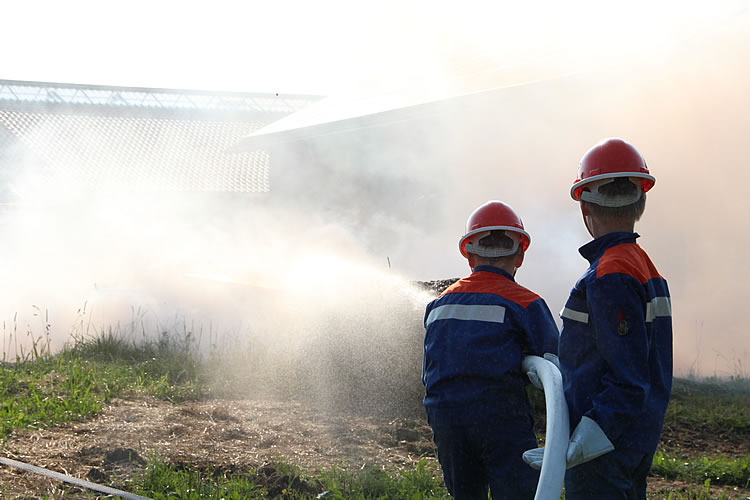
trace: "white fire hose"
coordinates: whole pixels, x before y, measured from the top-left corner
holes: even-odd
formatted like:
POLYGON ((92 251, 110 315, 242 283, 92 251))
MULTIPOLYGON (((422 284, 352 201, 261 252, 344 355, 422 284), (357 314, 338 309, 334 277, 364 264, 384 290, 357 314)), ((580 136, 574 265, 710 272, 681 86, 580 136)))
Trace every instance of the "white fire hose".
POLYGON ((535 372, 543 387, 546 406, 546 433, 542 467, 535 498, 535 500, 559 500, 562 490, 566 468, 566 456, 569 439, 569 415, 563 389, 561 373, 552 362, 537 356, 526 356, 522 362, 523 373, 535 372))
POLYGON ((71 484, 84 488, 130 500, 150 500, 149 498, 130 493, 125 491, 98 484, 85 480, 56 472, 29 464, 0 456, 0 463, 4 465, 17 468, 40 475, 71 484))

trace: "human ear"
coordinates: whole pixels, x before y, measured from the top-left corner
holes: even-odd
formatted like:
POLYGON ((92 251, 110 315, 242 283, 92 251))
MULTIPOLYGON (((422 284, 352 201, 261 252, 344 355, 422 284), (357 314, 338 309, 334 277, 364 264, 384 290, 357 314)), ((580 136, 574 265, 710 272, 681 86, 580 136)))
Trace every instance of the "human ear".
POLYGON ((589 208, 587 203, 581 200, 580 203, 580 207, 584 225, 587 230, 592 237, 594 235, 591 218, 591 212, 589 208))
POLYGON ((590 215, 590 210, 587 203, 585 201, 581 200, 579 202, 582 215, 584 218, 590 215))

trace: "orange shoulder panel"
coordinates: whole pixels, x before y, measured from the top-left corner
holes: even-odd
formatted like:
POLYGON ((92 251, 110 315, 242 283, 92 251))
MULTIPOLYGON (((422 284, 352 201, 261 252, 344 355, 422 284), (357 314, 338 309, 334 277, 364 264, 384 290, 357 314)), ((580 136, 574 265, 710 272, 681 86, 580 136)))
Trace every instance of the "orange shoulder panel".
POLYGON ((540 296, 524 287, 505 277, 486 271, 480 271, 468 277, 460 280, 456 282, 444 291, 443 294, 454 293, 489 293, 498 295, 519 305, 524 308, 536 300, 540 299, 540 296))
POLYGON ((625 243, 606 249, 599 261, 596 274, 598 278, 608 274, 621 273, 630 275, 638 279, 640 283, 645 283, 651 279, 656 278, 661 278, 661 276, 648 256, 642 248, 634 243, 625 243))

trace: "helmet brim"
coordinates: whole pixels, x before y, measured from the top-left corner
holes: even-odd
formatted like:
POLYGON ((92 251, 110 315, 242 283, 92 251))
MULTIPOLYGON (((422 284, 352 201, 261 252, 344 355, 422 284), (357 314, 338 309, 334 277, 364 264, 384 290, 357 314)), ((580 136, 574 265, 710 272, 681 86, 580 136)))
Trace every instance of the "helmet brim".
POLYGON ((477 233, 497 230, 510 231, 518 233, 521 235, 521 246, 524 252, 530 245, 531 237, 527 231, 512 226, 485 226, 468 232, 459 240, 459 249, 462 256, 467 257, 464 243, 473 235, 477 233))
POLYGON ((571 198, 576 201, 580 201, 580 193, 587 184, 600 180, 625 177, 630 178, 639 178, 644 179, 642 186, 645 192, 649 191, 654 185, 656 181, 655 177, 649 174, 638 172, 618 172, 614 173, 610 173, 597 175, 580 180, 577 180, 570 189, 571 198))

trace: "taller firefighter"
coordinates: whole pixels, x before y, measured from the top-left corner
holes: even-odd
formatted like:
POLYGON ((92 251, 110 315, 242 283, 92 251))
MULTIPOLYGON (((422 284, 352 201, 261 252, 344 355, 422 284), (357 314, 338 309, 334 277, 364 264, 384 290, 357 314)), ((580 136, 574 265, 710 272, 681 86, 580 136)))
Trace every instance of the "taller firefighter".
POLYGON ((577 178, 570 191, 572 198, 578 201, 585 226, 594 239, 578 250, 591 265, 575 285, 561 313, 563 324, 560 340, 559 360, 572 431, 567 455, 568 465, 565 482, 566 499, 646 499, 646 480, 660 436, 671 391, 673 361, 671 301, 667 283, 644 250, 637 244, 634 226, 645 210, 646 194, 656 183, 643 157, 632 145, 621 139, 609 138, 593 146, 581 159, 577 178))
POLYGON ((468 219, 466 231, 459 243, 459 250, 468 262, 473 273, 453 284, 427 306, 425 316, 424 360, 422 378, 426 388, 424 402, 447 488, 455 499, 487 499, 488 488, 494 499, 533 500, 539 474, 524 463, 521 457, 523 451, 536 445, 530 406, 525 388, 528 381, 520 366, 523 356, 557 352, 558 329, 544 299, 515 282, 515 276, 531 240, 517 214, 507 205, 498 201, 491 201, 476 209, 468 219))

